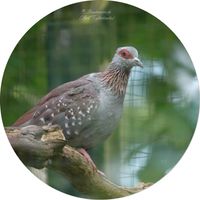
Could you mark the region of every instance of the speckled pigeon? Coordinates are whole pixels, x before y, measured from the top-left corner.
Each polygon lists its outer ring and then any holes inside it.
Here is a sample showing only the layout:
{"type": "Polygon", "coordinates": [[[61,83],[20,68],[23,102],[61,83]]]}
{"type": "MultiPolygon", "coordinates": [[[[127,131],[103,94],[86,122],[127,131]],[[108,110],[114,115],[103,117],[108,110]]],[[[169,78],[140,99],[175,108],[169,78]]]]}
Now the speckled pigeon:
{"type": "Polygon", "coordinates": [[[118,48],[111,62],[103,72],[88,74],[76,80],[61,85],[51,91],[39,101],[39,103],[17,120],[13,126],[18,126],[37,125],[41,126],[45,125],[58,124],[63,130],[67,143],[71,146],[76,148],[87,149],[91,148],[104,141],[111,134],[118,124],[122,111],[124,99],[130,71],[133,66],[142,66],[141,62],[138,58],[138,51],[133,47],[130,46],[126,47],[122,47],[118,48]]]}

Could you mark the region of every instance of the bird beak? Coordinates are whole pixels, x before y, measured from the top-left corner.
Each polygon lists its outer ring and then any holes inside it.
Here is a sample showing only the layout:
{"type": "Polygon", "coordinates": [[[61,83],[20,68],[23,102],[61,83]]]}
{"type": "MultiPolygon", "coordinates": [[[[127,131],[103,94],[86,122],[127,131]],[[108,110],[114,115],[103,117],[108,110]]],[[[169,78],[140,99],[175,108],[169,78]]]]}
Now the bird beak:
{"type": "Polygon", "coordinates": [[[136,56],[133,61],[134,61],[134,65],[137,66],[139,66],[143,68],[143,64],[136,56]]]}

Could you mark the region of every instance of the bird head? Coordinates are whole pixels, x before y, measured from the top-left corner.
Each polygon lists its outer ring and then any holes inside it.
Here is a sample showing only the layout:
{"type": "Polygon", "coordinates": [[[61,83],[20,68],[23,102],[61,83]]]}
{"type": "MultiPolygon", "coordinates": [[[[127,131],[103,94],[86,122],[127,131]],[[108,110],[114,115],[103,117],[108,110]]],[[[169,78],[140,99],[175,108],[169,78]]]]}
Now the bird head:
{"type": "Polygon", "coordinates": [[[143,63],[139,60],[138,55],[138,51],[133,47],[130,46],[126,47],[121,47],[117,49],[115,54],[112,60],[112,62],[113,64],[119,66],[117,67],[122,67],[126,69],[130,69],[135,66],[138,66],[143,67],[143,63]]]}

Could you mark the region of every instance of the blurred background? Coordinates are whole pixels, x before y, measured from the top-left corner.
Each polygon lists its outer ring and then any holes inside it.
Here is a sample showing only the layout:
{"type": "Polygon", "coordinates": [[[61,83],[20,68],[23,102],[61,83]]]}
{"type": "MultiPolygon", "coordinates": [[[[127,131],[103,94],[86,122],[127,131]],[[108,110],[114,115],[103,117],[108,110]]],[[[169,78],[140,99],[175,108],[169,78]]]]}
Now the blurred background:
{"type": "MultiPolygon", "coordinates": [[[[50,14],[41,20],[30,29],[18,43],[9,60],[5,71],[1,89],[1,109],[4,126],[11,126],[17,118],[32,107],[43,96],[52,89],[61,84],[78,78],[83,75],[98,71],[102,71],[111,60],[117,47],[124,46],[134,46],[138,49],[140,57],[144,65],[144,69],[133,68],[127,90],[124,105],[124,112],[120,124],[113,134],[105,143],[89,151],[99,169],[105,173],[112,181],[123,186],[133,186],[141,182],[156,182],[171,170],[181,157],[187,148],[193,135],[197,122],[199,106],[199,93],[198,82],[194,68],[189,56],[183,45],[170,29],[157,19],[148,13],[132,6],[125,4],[102,0],[84,2],[71,5],[58,10],[50,14]]],[[[62,176],[53,171],[48,171],[46,182],[53,187],[69,194],[81,196],[62,176]]]]}

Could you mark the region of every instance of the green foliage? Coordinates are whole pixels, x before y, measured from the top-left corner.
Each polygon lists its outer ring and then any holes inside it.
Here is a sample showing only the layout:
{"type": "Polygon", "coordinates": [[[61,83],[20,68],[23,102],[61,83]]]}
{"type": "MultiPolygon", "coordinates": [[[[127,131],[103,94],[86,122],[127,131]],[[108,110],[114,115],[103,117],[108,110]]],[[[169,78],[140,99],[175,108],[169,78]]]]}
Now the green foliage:
{"type": "Polygon", "coordinates": [[[42,35],[45,24],[40,22],[37,26],[30,29],[19,42],[11,55],[6,67],[2,83],[1,94],[1,105],[2,117],[4,125],[7,126],[11,125],[20,115],[36,103],[39,97],[47,91],[47,79],[46,77],[47,73],[47,69],[45,57],[46,54],[44,46],[44,39],[42,35]]]}

